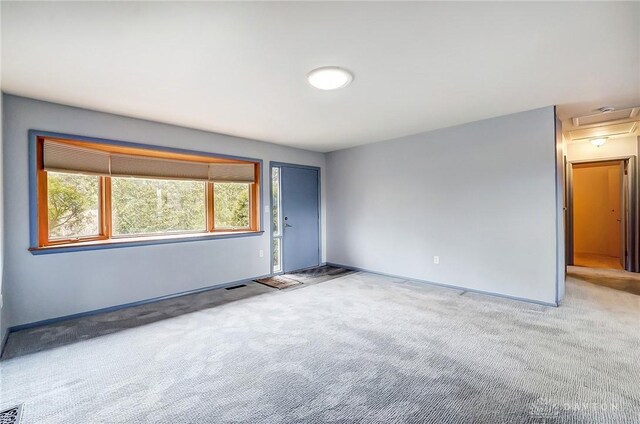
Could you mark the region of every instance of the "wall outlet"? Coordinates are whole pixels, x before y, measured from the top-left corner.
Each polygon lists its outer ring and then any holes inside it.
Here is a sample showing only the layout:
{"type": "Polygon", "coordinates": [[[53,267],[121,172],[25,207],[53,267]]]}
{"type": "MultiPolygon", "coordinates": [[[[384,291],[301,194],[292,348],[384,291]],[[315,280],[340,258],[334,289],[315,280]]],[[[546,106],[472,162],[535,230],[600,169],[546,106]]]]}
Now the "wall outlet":
{"type": "Polygon", "coordinates": [[[264,251],[262,250],[259,251],[259,256],[260,258],[264,257],[264,251]]]}
{"type": "Polygon", "coordinates": [[[440,261],[439,256],[434,256],[433,259],[434,264],[439,264],[440,261]]]}

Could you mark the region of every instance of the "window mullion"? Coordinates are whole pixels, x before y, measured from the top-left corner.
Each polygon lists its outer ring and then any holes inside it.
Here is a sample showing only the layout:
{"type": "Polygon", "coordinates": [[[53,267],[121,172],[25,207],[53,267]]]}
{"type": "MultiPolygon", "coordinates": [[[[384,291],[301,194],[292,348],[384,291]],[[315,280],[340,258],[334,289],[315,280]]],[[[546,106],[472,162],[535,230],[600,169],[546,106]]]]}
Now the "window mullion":
{"type": "Polygon", "coordinates": [[[214,182],[207,182],[206,202],[207,208],[207,228],[209,232],[213,232],[215,229],[214,216],[215,218],[214,189],[214,182]]]}
{"type": "Polygon", "coordinates": [[[101,177],[101,215],[100,219],[101,221],[102,235],[108,239],[110,239],[112,235],[112,204],[111,181],[111,177],[101,177]]]}

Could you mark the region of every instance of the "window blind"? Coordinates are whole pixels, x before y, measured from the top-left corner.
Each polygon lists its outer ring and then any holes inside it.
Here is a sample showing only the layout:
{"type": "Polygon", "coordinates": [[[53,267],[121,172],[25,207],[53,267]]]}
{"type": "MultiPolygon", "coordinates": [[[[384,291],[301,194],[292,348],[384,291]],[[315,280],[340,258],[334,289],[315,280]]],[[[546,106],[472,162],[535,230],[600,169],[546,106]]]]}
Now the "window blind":
{"type": "Polygon", "coordinates": [[[45,140],[43,152],[44,169],[48,171],[84,173],[98,175],[127,177],[192,180],[201,181],[248,183],[255,183],[255,163],[213,163],[186,161],[125,154],[111,153],[49,140],[45,140]]]}
{"type": "Polygon", "coordinates": [[[172,179],[199,180],[204,181],[208,181],[208,164],[204,163],[173,160],[127,155],[111,154],[111,175],[125,177],[142,177],[172,179]]]}
{"type": "Polygon", "coordinates": [[[110,174],[110,154],[106,152],[69,145],[48,140],[44,140],[43,154],[44,170],[52,172],[69,172],[104,175],[110,174]]]}
{"type": "Polygon", "coordinates": [[[215,182],[226,182],[247,183],[251,183],[255,182],[255,167],[253,163],[243,164],[225,164],[219,163],[213,164],[209,164],[209,180],[215,182]]]}

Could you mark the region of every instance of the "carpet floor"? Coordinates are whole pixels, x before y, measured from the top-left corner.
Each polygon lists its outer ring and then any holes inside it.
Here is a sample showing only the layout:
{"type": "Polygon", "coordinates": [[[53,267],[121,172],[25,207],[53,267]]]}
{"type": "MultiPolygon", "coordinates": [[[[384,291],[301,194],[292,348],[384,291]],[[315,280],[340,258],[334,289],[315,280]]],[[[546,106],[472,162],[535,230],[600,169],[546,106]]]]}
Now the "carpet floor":
{"type": "Polygon", "coordinates": [[[614,289],[628,292],[636,295],[640,295],[640,273],[629,272],[622,270],[594,268],[590,268],[578,266],[569,266],[567,270],[569,276],[585,281],[614,289]]]}
{"type": "Polygon", "coordinates": [[[640,421],[640,296],[568,278],[566,302],[557,309],[364,273],[356,273],[301,289],[281,291],[273,290],[229,302],[37,352],[0,361],[0,410],[23,402],[23,423],[287,423],[355,422],[372,423],[631,423],[640,421]]]}

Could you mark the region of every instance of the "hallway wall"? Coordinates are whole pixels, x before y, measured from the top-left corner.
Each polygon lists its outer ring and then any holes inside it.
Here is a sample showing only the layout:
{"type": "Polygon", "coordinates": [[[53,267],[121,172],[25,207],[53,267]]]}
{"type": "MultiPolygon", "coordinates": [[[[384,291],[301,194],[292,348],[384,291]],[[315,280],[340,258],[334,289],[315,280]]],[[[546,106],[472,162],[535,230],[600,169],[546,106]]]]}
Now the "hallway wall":
{"type": "Polygon", "coordinates": [[[593,146],[588,140],[572,142],[567,142],[566,149],[566,155],[567,161],[572,161],[598,159],[606,159],[625,156],[633,156],[638,154],[638,137],[633,136],[608,139],[605,144],[599,147],[593,146]]]}
{"type": "Polygon", "coordinates": [[[557,252],[558,228],[555,119],[554,106],[538,109],[334,152],[327,154],[327,262],[393,275],[552,304],[557,302],[558,259],[557,252]]]}

